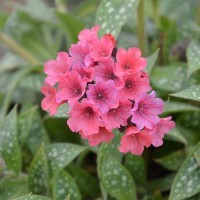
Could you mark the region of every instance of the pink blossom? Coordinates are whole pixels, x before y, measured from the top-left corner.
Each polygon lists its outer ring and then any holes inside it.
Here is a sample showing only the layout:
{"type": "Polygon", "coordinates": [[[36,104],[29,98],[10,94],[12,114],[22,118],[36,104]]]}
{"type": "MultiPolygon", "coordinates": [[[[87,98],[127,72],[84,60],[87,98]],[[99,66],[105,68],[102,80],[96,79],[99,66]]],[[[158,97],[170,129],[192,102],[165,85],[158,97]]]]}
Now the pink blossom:
{"type": "Polygon", "coordinates": [[[44,65],[44,72],[48,75],[46,79],[45,78],[45,82],[52,86],[58,82],[60,78],[63,78],[65,76],[69,69],[71,65],[71,58],[69,57],[67,52],[59,52],[57,55],[57,56],[56,60],[51,60],[47,61],[44,65]]]}
{"type": "Polygon", "coordinates": [[[100,27],[97,25],[91,28],[91,30],[89,29],[84,29],[80,32],[78,37],[80,41],[85,42],[90,44],[97,40],[98,40],[98,32],[100,27]]]}
{"type": "Polygon", "coordinates": [[[92,82],[93,78],[94,70],[94,68],[88,67],[90,68],[86,67],[78,66],[74,66],[73,69],[75,71],[80,75],[83,81],[88,82],[92,82]]]}
{"type": "Polygon", "coordinates": [[[77,101],[82,97],[85,92],[86,82],[82,80],[79,74],[75,72],[71,72],[67,74],[64,79],[60,80],[59,85],[59,90],[56,95],[56,101],[59,103],[63,101],[68,101],[69,104],[72,104],[77,101]]]}
{"type": "Polygon", "coordinates": [[[56,113],[58,106],[59,108],[60,103],[57,103],[56,100],[55,96],[57,91],[56,90],[56,89],[47,84],[41,87],[41,91],[45,96],[42,101],[41,104],[42,109],[49,112],[51,114],[49,115],[54,115],[56,113]]]}
{"type": "Polygon", "coordinates": [[[152,132],[153,141],[152,139],[152,142],[153,146],[157,147],[162,145],[163,144],[163,140],[164,134],[168,133],[171,129],[175,128],[175,124],[174,121],[170,120],[173,118],[171,116],[164,118],[160,118],[160,120],[158,124],[157,123],[152,132]]]}
{"type": "Polygon", "coordinates": [[[118,50],[116,57],[117,60],[116,73],[118,76],[122,76],[127,73],[130,74],[134,74],[144,69],[145,68],[147,63],[145,58],[141,57],[141,53],[140,49],[136,48],[129,48],[127,52],[126,50],[122,48],[118,50]]]}
{"type": "Polygon", "coordinates": [[[152,142],[152,138],[150,133],[149,131],[144,129],[144,130],[139,131],[136,127],[132,126],[130,127],[128,127],[125,132],[125,135],[122,136],[119,149],[120,152],[125,153],[130,152],[135,155],[140,155],[143,153],[144,147],[148,147],[150,146],[152,142]]]}
{"type": "Polygon", "coordinates": [[[145,127],[150,129],[154,129],[153,128],[159,121],[160,120],[158,115],[162,113],[163,111],[163,105],[164,107],[163,101],[159,98],[155,98],[156,93],[154,91],[149,94],[144,94],[143,97],[138,100],[135,100],[134,106],[133,109],[129,110],[132,115],[131,122],[135,123],[138,129],[140,130],[144,128],[145,127]]]}
{"type": "Polygon", "coordinates": [[[117,76],[114,71],[115,66],[116,68],[114,60],[111,58],[108,59],[104,61],[99,62],[98,65],[95,66],[95,80],[100,80],[104,81],[113,80],[115,82],[115,86],[118,88],[122,88],[124,86],[124,82],[123,82],[122,78],[118,77],[117,76]]]}
{"type": "Polygon", "coordinates": [[[94,104],[90,103],[85,99],[83,99],[82,102],[79,103],[79,102],[74,103],[69,113],[69,118],[67,122],[68,125],[73,132],[79,132],[81,131],[85,136],[88,135],[94,134],[99,132],[100,118],[98,107],[94,104]]]}
{"type": "Polygon", "coordinates": [[[87,98],[89,102],[93,103],[98,105],[100,111],[103,113],[107,112],[110,108],[115,108],[117,107],[119,103],[118,96],[118,91],[115,86],[113,81],[109,80],[111,81],[102,82],[98,82],[94,85],[89,84],[89,88],[86,94],[87,94],[87,98]]]}
{"type": "Polygon", "coordinates": [[[99,132],[94,134],[89,135],[85,135],[82,133],[80,133],[84,139],[88,139],[88,141],[90,145],[91,146],[95,146],[101,143],[102,142],[104,142],[109,143],[112,139],[114,136],[113,132],[109,130],[104,127],[99,127],[99,132]]]}
{"type": "Polygon", "coordinates": [[[93,60],[94,58],[94,61],[104,61],[111,57],[112,52],[114,47],[113,41],[108,38],[109,37],[103,36],[101,39],[95,42],[91,45],[89,51],[90,49],[90,55],[93,60]]]}
{"type": "Polygon", "coordinates": [[[85,63],[85,59],[88,54],[89,56],[89,45],[87,43],[81,42],[76,43],[78,44],[73,44],[69,49],[69,53],[71,57],[73,65],[78,66],[86,66],[85,63]]]}
{"type": "Polygon", "coordinates": [[[128,99],[132,100],[140,98],[143,94],[151,89],[149,81],[150,80],[146,77],[141,76],[141,73],[139,72],[135,74],[127,74],[123,77],[124,81],[124,86],[120,91],[119,95],[121,99],[128,99]]]}
{"type": "Polygon", "coordinates": [[[107,113],[101,115],[102,119],[103,120],[104,120],[106,124],[106,128],[111,129],[116,128],[120,128],[120,126],[127,126],[127,120],[130,116],[129,110],[131,109],[132,105],[133,104],[129,101],[123,101],[125,102],[120,102],[118,107],[110,109],[107,113]]]}

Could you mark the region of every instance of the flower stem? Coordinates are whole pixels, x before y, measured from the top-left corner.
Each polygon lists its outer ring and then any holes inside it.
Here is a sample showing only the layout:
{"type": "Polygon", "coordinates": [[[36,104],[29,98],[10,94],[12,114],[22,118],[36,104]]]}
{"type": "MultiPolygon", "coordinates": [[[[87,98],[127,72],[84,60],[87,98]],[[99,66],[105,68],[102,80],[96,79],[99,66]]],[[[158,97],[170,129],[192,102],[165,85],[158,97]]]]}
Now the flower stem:
{"type": "Polygon", "coordinates": [[[64,0],[55,0],[56,9],[61,12],[64,13],[68,12],[67,11],[67,10],[64,0]]]}
{"type": "Polygon", "coordinates": [[[14,41],[14,40],[2,33],[0,33],[0,41],[1,41],[14,52],[19,55],[31,64],[34,65],[38,65],[40,62],[32,55],[25,49],[14,41]]]}
{"type": "Polygon", "coordinates": [[[145,30],[145,26],[144,22],[145,24],[144,13],[144,0],[140,0],[140,2],[138,6],[137,14],[138,22],[138,45],[142,52],[142,54],[145,54],[145,49],[146,51],[145,47],[146,41],[145,30]]]}
{"type": "Polygon", "coordinates": [[[159,0],[152,0],[153,11],[153,15],[154,21],[157,27],[159,28],[160,26],[160,22],[159,7],[159,0]]]}

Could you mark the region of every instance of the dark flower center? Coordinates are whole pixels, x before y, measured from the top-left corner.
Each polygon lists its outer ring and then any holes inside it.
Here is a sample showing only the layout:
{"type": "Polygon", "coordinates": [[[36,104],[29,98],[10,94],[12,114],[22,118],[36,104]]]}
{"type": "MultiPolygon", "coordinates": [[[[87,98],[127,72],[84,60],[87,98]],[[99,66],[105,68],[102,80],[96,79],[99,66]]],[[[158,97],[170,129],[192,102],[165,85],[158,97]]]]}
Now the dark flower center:
{"type": "Polygon", "coordinates": [[[113,79],[112,80],[116,79],[116,76],[114,74],[110,74],[108,75],[109,79],[113,79]]]}
{"type": "Polygon", "coordinates": [[[74,92],[75,96],[80,96],[82,94],[82,90],[79,86],[78,88],[74,89],[74,92]]]}
{"type": "Polygon", "coordinates": [[[132,82],[129,80],[128,79],[125,83],[125,87],[129,89],[130,88],[132,87],[132,82]]]}
{"type": "Polygon", "coordinates": [[[86,117],[90,117],[93,116],[94,112],[94,110],[90,107],[86,107],[84,113],[84,114],[86,117]]]}
{"type": "Polygon", "coordinates": [[[98,100],[102,99],[103,97],[102,93],[98,93],[96,96],[98,100]]]}

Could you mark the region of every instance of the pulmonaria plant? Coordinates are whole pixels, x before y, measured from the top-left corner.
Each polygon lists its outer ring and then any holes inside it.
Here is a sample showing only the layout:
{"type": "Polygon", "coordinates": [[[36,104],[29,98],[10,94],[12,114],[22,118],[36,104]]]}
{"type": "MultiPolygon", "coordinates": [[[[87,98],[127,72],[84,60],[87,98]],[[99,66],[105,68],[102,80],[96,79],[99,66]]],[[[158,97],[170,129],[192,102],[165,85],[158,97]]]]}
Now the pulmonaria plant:
{"type": "Polygon", "coordinates": [[[123,136],[122,134],[119,150],[123,153],[131,152],[132,154],[141,155],[145,147],[153,146],[157,147],[163,145],[163,136],[175,127],[175,123],[171,120],[171,117],[161,118],[159,116],[163,111],[163,103],[162,99],[156,97],[155,91],[151,91],[148,74],[144,71],[147,63],[146,59],[142,57],[140,49],[136,48],[122,49],[124,48],[117,49],[114,37],[110,34],[105,34],[99,40],[98,36],[99,26],[96,26],[91,29],[83,29],[78,36],[79,40],[77,44],[73,44],[69,50],[69,54],[66,52],[58,52],[56,60],[48,60],[44,66],[44,71],[47,75],[44,85],[41,90],[45,96],[41,103],[43,110],[47,111],[53,116],[56,112],[58,107],[63,104],[68,103],[70,108],[68,113],[69,117],[67,123],[70,129],[74,132],[79,132],[82,138],[87,139],[91,146],[97,145],[103,142],[110,142],[114,136],[113,129],[125,130],[123,136]]]}

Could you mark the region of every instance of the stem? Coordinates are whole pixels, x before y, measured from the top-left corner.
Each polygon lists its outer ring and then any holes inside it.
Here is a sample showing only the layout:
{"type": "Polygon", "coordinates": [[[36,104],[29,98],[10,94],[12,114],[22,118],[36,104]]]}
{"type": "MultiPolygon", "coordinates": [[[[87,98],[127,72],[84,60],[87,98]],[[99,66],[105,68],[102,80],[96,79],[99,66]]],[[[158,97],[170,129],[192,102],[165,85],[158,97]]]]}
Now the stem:
{"type": "Polygon", "coordinates": [[[55,5],[57,10],[63,13],[66,13],[67,11],[66,6],[64,0],[55,0],[55,5]]]}
{"type": "Polygon", "coordinates": [[[199,4],[197,14],[197,20],[196,20],[198,25],[200,25],[200,2],[199,4]]]}
{"type": "Polygon", "coordinates": [[[137,12],[138,22],[138,45],[142,52],[142,54],[145,54],[145,45],[146,41],[145,30],[145,26],[144,21],[145,23],[144,16],[144,0],[140,0],[140,1],[137,12]]]}
{"type": "Polygon", "coordinates": [[[39,70],[38,69],[38,68],[34,66],[35,67],[27,68],[23,69],[19,71],[11,82],[10,81],[9,87],[7,91],[7,93],[3,101],[2,108],[2,110],[0,114],[0,119],[4,118],[6,116],[10,103],[12,96],[14,92],[14,91],[20,82],[25,76],[33,71],[39,70]]]}
{"type": "Polygon", "coordinates": [[[155,24],[156,24],[159,29],[160,26],[160,22],[159,7],[159,1],[157,0],[152,0],[153,12],[154,16],[153,14],[155,24]]]}
{"type": "Polygon", "coordinates": [[[0,41],[1,41],[7,46],[14,52],[22,57],[26,60],[31,64],[34,65],[38,65],[39,63],[39,61],[25,49],[14,41],[14,40],[5,35],[6,34],[0,33],[0,41]]]}

